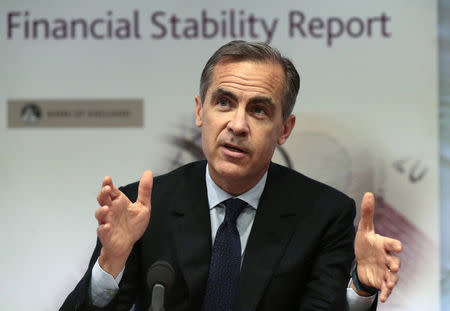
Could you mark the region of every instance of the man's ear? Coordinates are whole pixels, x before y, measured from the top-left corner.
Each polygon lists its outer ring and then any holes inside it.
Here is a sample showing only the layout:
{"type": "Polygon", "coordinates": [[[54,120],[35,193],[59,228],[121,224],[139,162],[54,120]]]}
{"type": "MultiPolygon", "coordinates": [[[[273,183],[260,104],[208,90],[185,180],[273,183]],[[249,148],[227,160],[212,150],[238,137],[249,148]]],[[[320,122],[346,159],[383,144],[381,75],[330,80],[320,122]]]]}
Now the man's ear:
{"type": "Polygon", "coordinates": [[[198,96],[195,96],[195,104],[196,102],[195,109],[195,122],[197,127],[201,127],[202,125],[202,111],[203,105],[200,96],[196,95],[198,96]]]}
{"type": "Polygon", "coordinates": [[[282,130],[278,138],[277,143],[280,145],[284,144],[288,138],[292,131],[295,125],[296,118],[295,115],[291,115],[284,121],[282,130]]]}

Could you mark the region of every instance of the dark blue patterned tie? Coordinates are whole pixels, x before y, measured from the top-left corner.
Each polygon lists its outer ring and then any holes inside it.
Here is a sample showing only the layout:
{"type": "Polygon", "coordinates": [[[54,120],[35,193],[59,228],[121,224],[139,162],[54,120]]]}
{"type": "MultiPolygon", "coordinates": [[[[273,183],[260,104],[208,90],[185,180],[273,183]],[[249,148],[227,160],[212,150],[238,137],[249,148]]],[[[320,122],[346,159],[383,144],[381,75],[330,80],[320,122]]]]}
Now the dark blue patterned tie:
{"type": "Polygon", "coordinates": [[[236,222],[237,218],[247,203],[239,199],[232,198],[223,202],[226,209],[225,218],[217,232],[212,250],[211,260],[204,302],[204,311],[230,311],[234,310],[238,290],[241,260],[241,246],[239,233],[236,227],[236,222]]]}

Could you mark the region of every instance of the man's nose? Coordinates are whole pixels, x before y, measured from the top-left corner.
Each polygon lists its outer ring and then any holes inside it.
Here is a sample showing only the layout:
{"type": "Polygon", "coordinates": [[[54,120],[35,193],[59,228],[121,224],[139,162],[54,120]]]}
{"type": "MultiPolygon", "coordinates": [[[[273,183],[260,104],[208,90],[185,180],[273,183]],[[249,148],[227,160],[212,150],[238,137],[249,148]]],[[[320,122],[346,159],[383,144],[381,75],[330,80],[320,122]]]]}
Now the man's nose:
{"type": "Polygon", "coordinates": [[[247,135],[249,131],[249,127],[247,119],[247,115],[245,109],[240,107],[239,108],[235,110],[230,119],[227,126],[228,130],[232,132],[234,135],[239,136],[245,136],[247,135]]]}

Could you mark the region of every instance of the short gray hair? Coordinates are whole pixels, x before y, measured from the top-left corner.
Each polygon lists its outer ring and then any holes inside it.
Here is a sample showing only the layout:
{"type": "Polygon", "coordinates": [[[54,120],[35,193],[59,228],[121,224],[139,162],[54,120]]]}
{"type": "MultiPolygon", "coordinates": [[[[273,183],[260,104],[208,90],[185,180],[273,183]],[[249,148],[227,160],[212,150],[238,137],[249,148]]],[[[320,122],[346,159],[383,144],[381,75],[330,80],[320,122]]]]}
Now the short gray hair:
{"type": "Polygon", "coordinates": [[[292,112],[300,86],[300,77],[292,61],[282,55],[278,50],[263,42],[249,42],[238,40],[227,43],[219,48],[210,58],[207,62],[202,72],[200,82],[200,97],[203,103],[210,85],[213,71],[215,67],[223,57],[229,57],[236,60],[273,61],[279,63],[282,67],[285,73],[285,82],[283,100],[283,107],[282,112],[284,121],[292,112]]]}

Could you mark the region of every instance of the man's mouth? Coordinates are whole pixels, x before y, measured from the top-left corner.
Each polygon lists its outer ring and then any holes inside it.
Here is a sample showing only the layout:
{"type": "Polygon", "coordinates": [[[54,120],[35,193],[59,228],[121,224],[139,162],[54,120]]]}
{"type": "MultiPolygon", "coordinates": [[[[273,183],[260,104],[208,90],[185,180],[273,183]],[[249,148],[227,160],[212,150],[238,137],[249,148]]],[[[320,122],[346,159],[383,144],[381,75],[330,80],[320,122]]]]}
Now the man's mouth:
{"type": "Polygon", "coordinates": [[[228,144],[224,144],[224,147],[229,150],[234,152],[245,153],[247,152],[243,149],[235,145],[230,144],[226,143],[228,144]]]}

